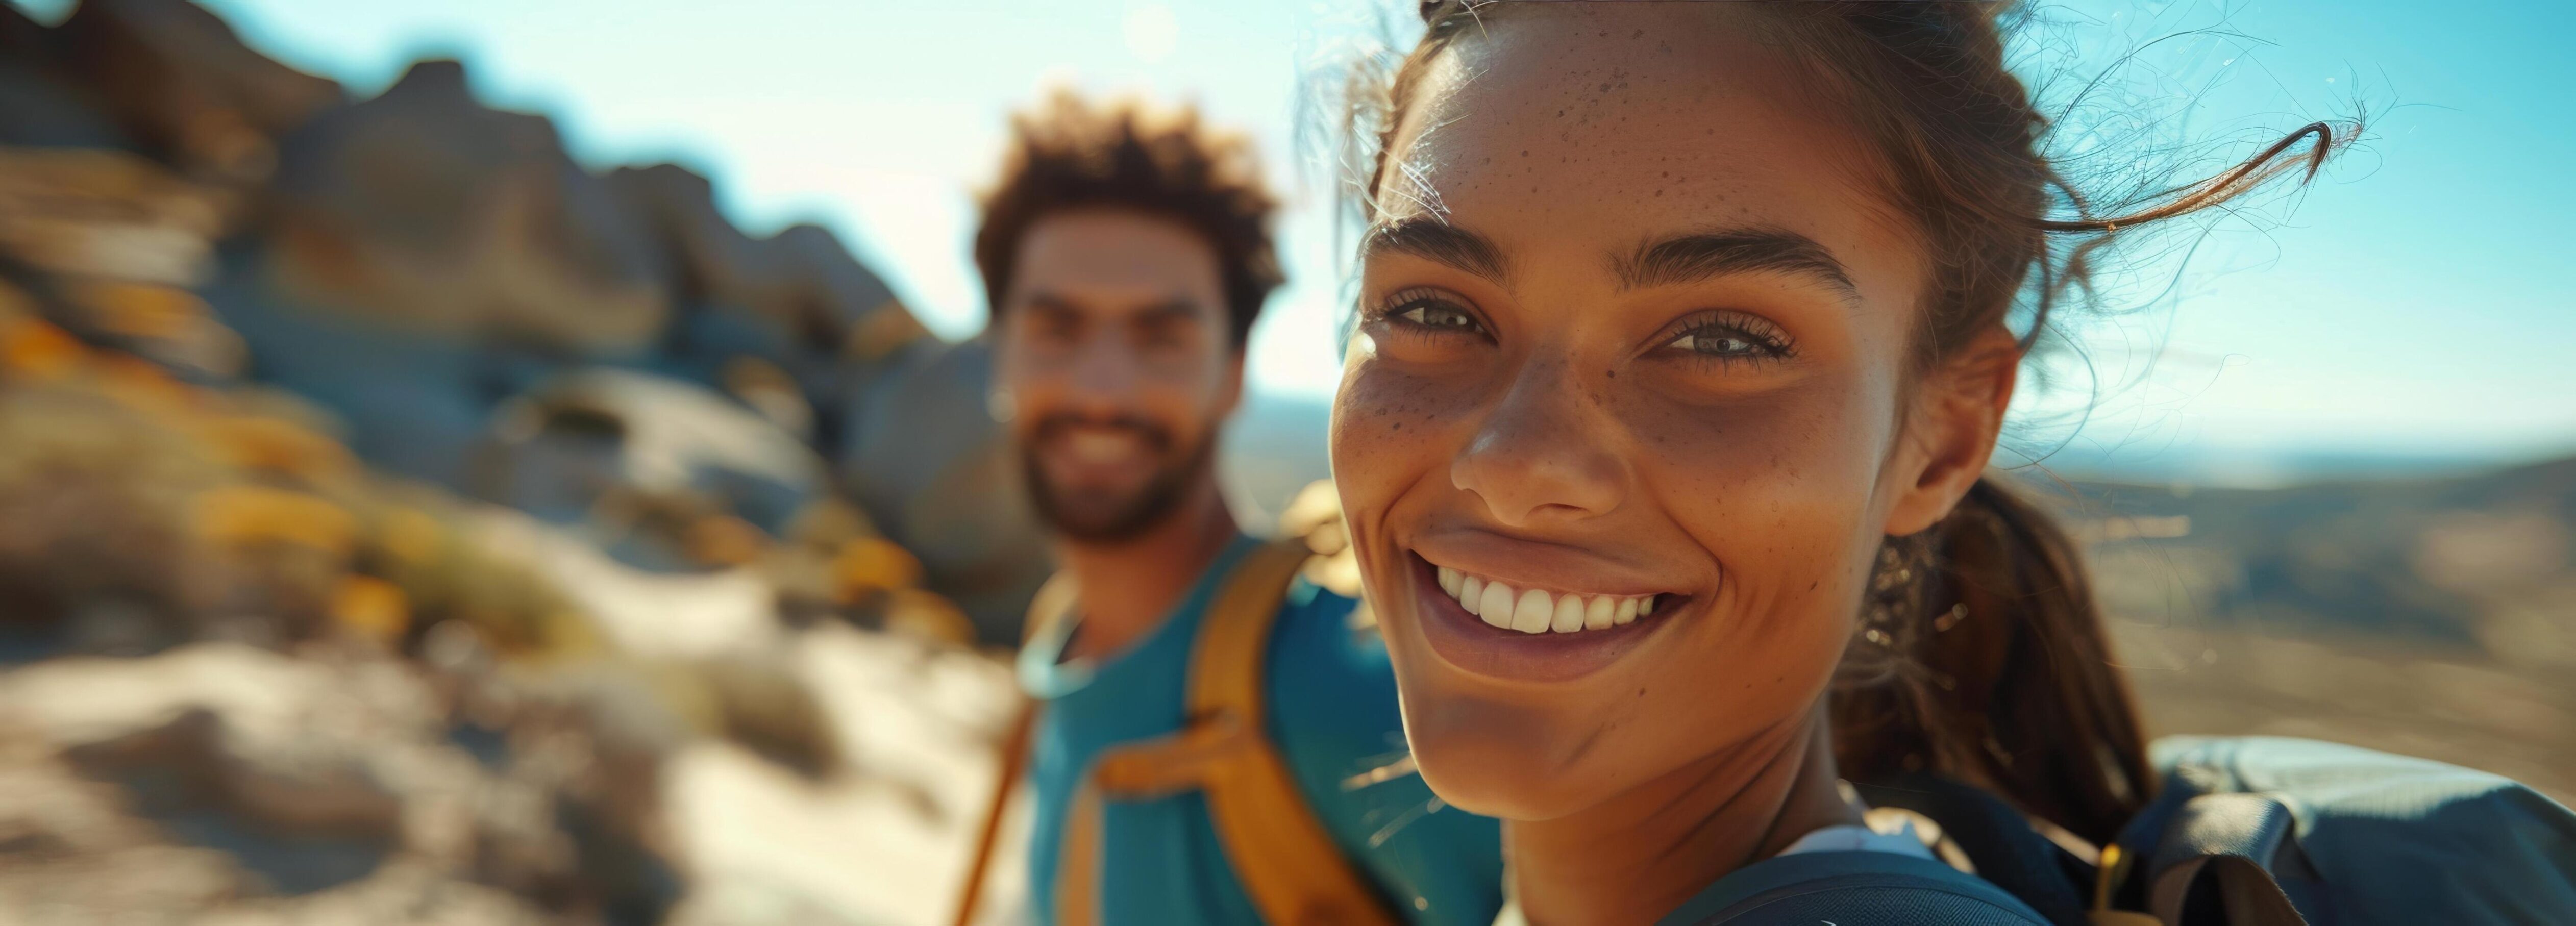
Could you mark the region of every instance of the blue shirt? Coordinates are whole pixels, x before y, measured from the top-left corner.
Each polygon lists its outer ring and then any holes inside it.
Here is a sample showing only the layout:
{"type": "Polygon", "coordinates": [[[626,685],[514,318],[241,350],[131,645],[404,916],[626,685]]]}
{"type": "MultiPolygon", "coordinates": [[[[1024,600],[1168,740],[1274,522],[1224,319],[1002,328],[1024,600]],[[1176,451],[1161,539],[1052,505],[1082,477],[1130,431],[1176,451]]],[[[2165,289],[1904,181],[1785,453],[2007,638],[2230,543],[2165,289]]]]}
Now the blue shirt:
{"type": "MultiPolygon", "coordinates": [[[[1501,903],[1498,822],[1445,807],[1414,774],[1361,785],[1350,779],[1386,767],[1407,755],[1390,663],[1374,630],[1349,626],[1355,603],[1299,579],[1283,603],[1265,655],[1267,733],[1292,771],[1306,800],[1353,867],[1414,923],[1442,926],[1489,926],[1501,903]]],[[[1053,889],[1067,811],[1084,775],[1104,748],[1172,733],[1181,728],[1193,642],[1218,583],[1259,541],[1239,536],[1216,559],[1163,624],[1122,653],[1094,665],[1060,662],[1062,640],[1033,640],[1019,663],[1022,685],[1046,702],[1034,739],[1031,771],[1036,799],[1029,873],[1033,905],[1039,924],[1056,923],[1053,889]]],[[[1202,794],[1192,791],[1161,799],[1103,802],[1099,902],[1105,924],[1259,924],[1260,916],[1228,862],[1202,794]]]]}

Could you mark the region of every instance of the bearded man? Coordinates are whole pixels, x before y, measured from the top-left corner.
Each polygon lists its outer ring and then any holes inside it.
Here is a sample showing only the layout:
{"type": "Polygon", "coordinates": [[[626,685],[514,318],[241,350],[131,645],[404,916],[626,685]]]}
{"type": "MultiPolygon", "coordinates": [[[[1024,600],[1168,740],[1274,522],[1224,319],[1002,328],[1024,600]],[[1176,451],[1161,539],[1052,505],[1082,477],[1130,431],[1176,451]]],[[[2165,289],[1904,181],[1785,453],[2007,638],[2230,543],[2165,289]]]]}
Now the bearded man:
{"type": "Polygon", "coordinates": [[[1246,342],[1267,295],[1283,281],[1268,228],[1275,206],[1242,139],[1205,130],[1193,112],[1154,112],[1132,104],[1098,106],[1065,95],[1018,119],[1000,180],[986,196],[974,253],[992,306],[996,359],[993,406],[1015,437],[1032,499],[1051,532],[1062,572],[1039,597],[1018,673],[1039,708],[1028,757],[1036,795],[1029,882],[1038,923],[1490,923],[1500,901],[1499,831],[1493,821],[1445,808],[1409,770],[1391,669],[1372,628],[1353,622],[1354,602],[1297,578],[1304,550],[1244,535],[1222,501],[1213,463],[1220,428],[1242,399],[1246,342]]]}

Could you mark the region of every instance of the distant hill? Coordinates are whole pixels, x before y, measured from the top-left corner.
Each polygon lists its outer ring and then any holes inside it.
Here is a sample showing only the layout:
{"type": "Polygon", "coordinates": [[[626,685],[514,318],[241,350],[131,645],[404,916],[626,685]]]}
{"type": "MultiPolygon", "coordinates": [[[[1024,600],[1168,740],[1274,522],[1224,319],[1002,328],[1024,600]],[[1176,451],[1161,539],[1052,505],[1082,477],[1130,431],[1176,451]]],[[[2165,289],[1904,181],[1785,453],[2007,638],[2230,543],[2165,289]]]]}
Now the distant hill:
{"type": "Polygon", "coordinates": [[[2058,499],[2091,542],[2098,592],[2112,624],[2118,660],[2140,696],[2152,733],[2285,735],[2337,741],[2492,770],[2532,784],[2564,800],[2576,789],[2576,543],[2576,458],[2466,476],[2426,479],[2328,482],[2271,490],[2198,490],[2114,484],[2062,485],[2058,499]]]}
{"type": "Polygon", "coordinates": [[[2313,630],[2354,631],[2493,649],[2506,638],[2522,642],[2576,616],[2576,457],[2468,476],[2425,479],[2323,482],[2271,490],[2200,489],[2099,483],[2062,486],[2057,500],[2093,544],[2105,604],[2129,617],[2313,630]]]}

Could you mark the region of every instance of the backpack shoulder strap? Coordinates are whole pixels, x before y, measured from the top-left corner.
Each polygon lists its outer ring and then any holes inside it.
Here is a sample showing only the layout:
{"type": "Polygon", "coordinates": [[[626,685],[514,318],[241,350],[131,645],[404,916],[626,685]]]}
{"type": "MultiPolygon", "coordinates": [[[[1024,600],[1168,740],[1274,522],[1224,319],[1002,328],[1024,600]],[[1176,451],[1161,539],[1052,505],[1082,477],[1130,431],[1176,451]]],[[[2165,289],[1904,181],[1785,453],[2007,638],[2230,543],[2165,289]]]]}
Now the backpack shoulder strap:
{"type": "Polygon", "coordinates": [[[1292,538],[1266,545],[1242,558],[1219,587],[1195,639],[1187,689],[1188,726],[1177,734],[1105,751],[1092,774],[1105,795],[1114,799],[1162,796],[1193,787],[1202,790],[1230,864],[1265,921],[1280,926],[1315,924],[1393,926],[1397,921],[1341,852],[1304,797],[1284,759],[1266,736],[1265,655],[1285,592],[1311,554],[1302,540],[1292,538]]]}
{"type": "Polygon", "coordinates": [[[2306,868],[2293,831],[2295,825],[2290,809],[2271,797],[2247,792],[2192,796],[2177,808],[2149,862],[2147,884],[2149,909],[2166,923],[2187,924],[2202,918],[2186,906],[2196,892],[2211,891],[2228,926],[2306,926],[2306,922],[2275,878],[2276,867],[2306,868]]]}
{"type": "MultiPolygon", "coordinates": [[[[1015,690],[1011,721],[998,752],[996,777],[988,797],[956,911],[954,926],[971,926],[980,908],[986,876],[998,844],[1002,820],[1026,766],[1040,703],[1023,691],[1015,690]]],[[[1069,574],[1059,572],[1046,581],[1034,598],[1023,622],[1022,647],[1041,635],[1058,632],[1072,609],[1075,587],[1069,574]]],[[[1096,798],[1086,792],[1083,797],[1093,802],[1089,808],[1077,808],[1075,824],[1068,829],[1082,831],[1083,835],[1068,842],[1085,846],[1097,839],[1089,834],[1097,829],[1096,798]]]]}

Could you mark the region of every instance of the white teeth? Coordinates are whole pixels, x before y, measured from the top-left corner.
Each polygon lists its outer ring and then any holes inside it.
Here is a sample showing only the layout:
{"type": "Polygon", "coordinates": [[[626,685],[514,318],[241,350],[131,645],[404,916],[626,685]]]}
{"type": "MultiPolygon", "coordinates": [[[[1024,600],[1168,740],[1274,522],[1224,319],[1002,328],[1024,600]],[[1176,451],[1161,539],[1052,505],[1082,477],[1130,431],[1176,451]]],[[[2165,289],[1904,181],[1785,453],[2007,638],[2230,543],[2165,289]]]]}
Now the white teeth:
{"type": "Polygon", "coordinates": [[[1487,625],[1529,634],[1562,633],[1606,629],[1633,623],[1638,617],[1652,613],[1656,596],[1592,596],[1516,588],[1444,566],[1435,566],[1435,579],[1444,592],[1454,597],[1468,613],[1478,616],[1487,625]]]}
{"type": "Polygon", "coordinates": [[[1570,633],[1582,629],[1586,614],[1584,599],[1580,595],[1566,594],[1557,597],[1549,629],[1557,633],[1570,633]]]}
{"type": "Polygon", "coordinates": [[[1590,599],[1581,623],[1581,629],[1593,630],[1605,629],[1614,625],[1615,615],[1619,608],[1619,600],[1609,596],[1595,596],[1590,599]]]}
{"type": "Polygon", "coordinates": [[[1548,631],[1553,615],[1553,602],[1546,592],[1536,589],[1531,589],[1521,593],[1512,613],[1511,629],[1525,633],[1542,633],[1548,631]]]}
{"type": "Polygon", "coordinates": [[[1486,585],[1480,598],[1479,616],[1489,625],[1511,629],[1514,625],[1515,602],[1512,589],[1503,583],[1493,582],[1486,585]]]}
{"type": "Polygon", "coordinates": [[[1070,436],[1069,443],[1074,455],[1088,462],[1106,462],[1118,460],[1130,454],[1134,446],[1133,439],[1122,435],[1087,432],[1076,432],[1070,436]]]}

